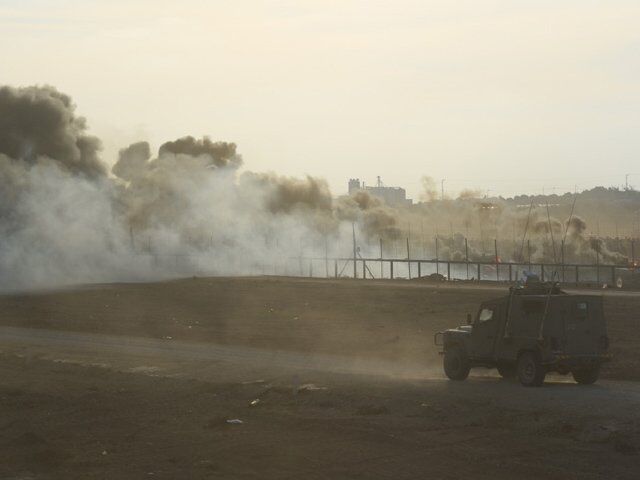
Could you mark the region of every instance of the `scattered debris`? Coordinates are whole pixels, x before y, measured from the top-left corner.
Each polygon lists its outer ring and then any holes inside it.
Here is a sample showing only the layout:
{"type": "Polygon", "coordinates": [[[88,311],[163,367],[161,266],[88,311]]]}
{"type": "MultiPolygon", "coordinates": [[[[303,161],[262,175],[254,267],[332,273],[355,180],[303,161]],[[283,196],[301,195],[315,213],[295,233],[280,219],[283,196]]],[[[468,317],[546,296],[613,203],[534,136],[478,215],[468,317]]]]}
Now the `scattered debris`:
{"type": "Polygon", "coordinates": [[[244,422],[242,420],[238,419],[228,419],[227,418],[226,423],[231,424],[243,424],[244,422]]]}
{"type": "Polygon", "coordinates": [[[259,379],[257,380],[247,381],[241,382],[242,385],[246,385],[259,384],[265,383],[265,380],[263,379],[259,379]]]}
{"type": "Polygon", "coordinates": [[[301,385],[298,389],[298,392],[303,391],[311,391],[326,390],[329,388],[322,386],[318,386],[314,384],[310,383],[309,384],[305,384],[301,385]]]}
{"type": "Polygon", "coordinates": [[[255,399],[250,402],[250,406],[257,406],[260,402],[261,401],[258,397],[257,399],[255,399]]]}
{"type": "Polygon", "coordinates": [[[159,371],[160,369],[159,367],[155,366],[147,366],[141,365],[143,366],[134,367],[129,369],[129,372],[134,373],[140,373],[151,374],[159,371]]]}

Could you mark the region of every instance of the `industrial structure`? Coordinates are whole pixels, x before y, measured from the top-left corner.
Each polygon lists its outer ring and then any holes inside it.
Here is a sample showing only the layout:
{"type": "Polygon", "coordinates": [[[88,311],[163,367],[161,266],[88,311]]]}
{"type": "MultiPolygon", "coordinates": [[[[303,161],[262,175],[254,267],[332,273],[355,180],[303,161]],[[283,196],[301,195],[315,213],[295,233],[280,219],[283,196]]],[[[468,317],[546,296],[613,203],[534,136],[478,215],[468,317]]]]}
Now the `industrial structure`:
{"type": "Polygon", "coordinates": [[[388,206],[408,206],[412,205],[412,200],[406,198],[406,189],[399,187],[388,187],[383,184],[379,175],[375,186],[366,186],[364,182],[360,182],[359,178],[349,180],[348,187],[348,192],[350,196],[359,191],[365,191],[373,196],[383,200],[388,206]]]}

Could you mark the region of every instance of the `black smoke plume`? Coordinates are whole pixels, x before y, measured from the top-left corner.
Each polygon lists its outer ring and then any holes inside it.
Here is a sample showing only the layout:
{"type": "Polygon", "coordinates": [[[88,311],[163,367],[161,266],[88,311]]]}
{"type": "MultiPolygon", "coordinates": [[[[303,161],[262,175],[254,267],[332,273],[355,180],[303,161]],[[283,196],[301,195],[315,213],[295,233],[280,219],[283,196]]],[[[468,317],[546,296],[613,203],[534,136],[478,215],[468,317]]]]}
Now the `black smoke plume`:
{"type": "Polygon", "coordinates": [[[80,174],[92,179],[105,175],[106,169],[98,156],[102,144],[98,138],[86,134],[87,128],[85,118],[75,115],[75,106],[70,97],[49,86],[17,88],[5,86],[0,88],[0,152],[13,159],[33,164],[43,157],[54,161],[62,168],[74,174],[80,174]]]}

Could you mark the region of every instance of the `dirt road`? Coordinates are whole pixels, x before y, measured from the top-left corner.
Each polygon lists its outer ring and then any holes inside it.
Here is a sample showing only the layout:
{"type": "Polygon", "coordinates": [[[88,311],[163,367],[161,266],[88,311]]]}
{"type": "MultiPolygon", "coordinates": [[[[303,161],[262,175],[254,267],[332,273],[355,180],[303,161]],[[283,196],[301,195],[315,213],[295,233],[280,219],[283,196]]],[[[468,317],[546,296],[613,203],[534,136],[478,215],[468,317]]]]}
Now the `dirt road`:
{"type": "MultiPolygon", "coordinates": [[[[45,358],[55,361],[107,367],[123,365],[131,371],[158,376],[209,379],[210,372],[203,374],[199,371],[203,363],[221,369],[234,370],[234,375],[248,369],[254,374],[261,373],[268,377],[277,372],[279,376],[304,376],[306,372],[321,374],[344,374],[377,377],[385,380],[402,379],[422,388],[425,396],[430,397],[434,391],[456,393],[478,401],[490,400],[497,406],[535,409],[542,403],[560,412],[567,411],[581,415],[590,414],[596,404],[600,413],[627,419],[640,418],[640,383],[620,381],[600,381],[595,387],[587,388],[576,385],[569,377],[549,375],[547,383],[555,388],[535,389],[518,388],[515,383],[500,381],[499,375],[487,370],[474,370],[473,378],[484,387],[448,381],[443,375],[440,367],[430,369],[420,365],[406,365],[380,360],[356,360],[347,356],[283,351],[179,341],[171,339],[160,340],[141,337],[132,337],[9,327],[0,327],[0,334],[6,351],[18,352],[22,356],[45,358]]],[[[215,374],[216,379],[220,381],[220,374],[215,374]]]]}
{"type": "MultiPolygon", "coordinates": [[[[488,285],[442,284],[402,281],[368,281],[280,278],[198,278],[156,283],[96,285],[58,291],[0,295],[0,325],[159,338],[278,350],[347,356],[361,360],[382,360],[403,365],[440,368],[440,359],[432,340],[435,332],[464,323],[467,313],[476,311],[480,302],[506,293],[505,288],[488,285]]],[[[602,372],[605,379],[640,380],[640,326],[636,317],[640,307],[640,296],[623,292],[600,290],[605,296],[605,310],[614,361],[606,365],[602,372]]]]}

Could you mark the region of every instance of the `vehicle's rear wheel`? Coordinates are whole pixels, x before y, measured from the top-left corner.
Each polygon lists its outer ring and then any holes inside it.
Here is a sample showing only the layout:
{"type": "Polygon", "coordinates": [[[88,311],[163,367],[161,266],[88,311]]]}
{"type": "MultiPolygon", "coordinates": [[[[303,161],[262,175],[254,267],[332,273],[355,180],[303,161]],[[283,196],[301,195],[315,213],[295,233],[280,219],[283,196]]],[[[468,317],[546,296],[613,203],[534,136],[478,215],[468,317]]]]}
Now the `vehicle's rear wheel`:
{"type": "Polygon", "coordinates": [[[546,368],[540,363],[539,355],[533,352],[523,352],[518,359],[517,368],[517,375],[520,382],[523,386],[531,387],[532,386],[541,386],[544,382],[546,374],[546,368]]]}
{"type": "Polygon", "coordinates": [[[516,366],[511,364],[498,364],[497,367],[498,372],[503,378],[507,379],[511,379],[516,377],[516,366]]]}
{"type": "Polygon", "coordinates": [[[584,368],[572,371],[573,379],[578,383],[584,385],[588,385],[592,384],[596,382],[599,376],[599,367],[592,367],[590,368],[584,368]]]}
{"type": "Polygon", "coordinates": [[[444,356],[443,363],[445,374],[449,379],[458,381],[465,380],[468,376],[470,369],[469,361],[465,351],[462,348],[454,346],[446,350],[444,356]]]}

